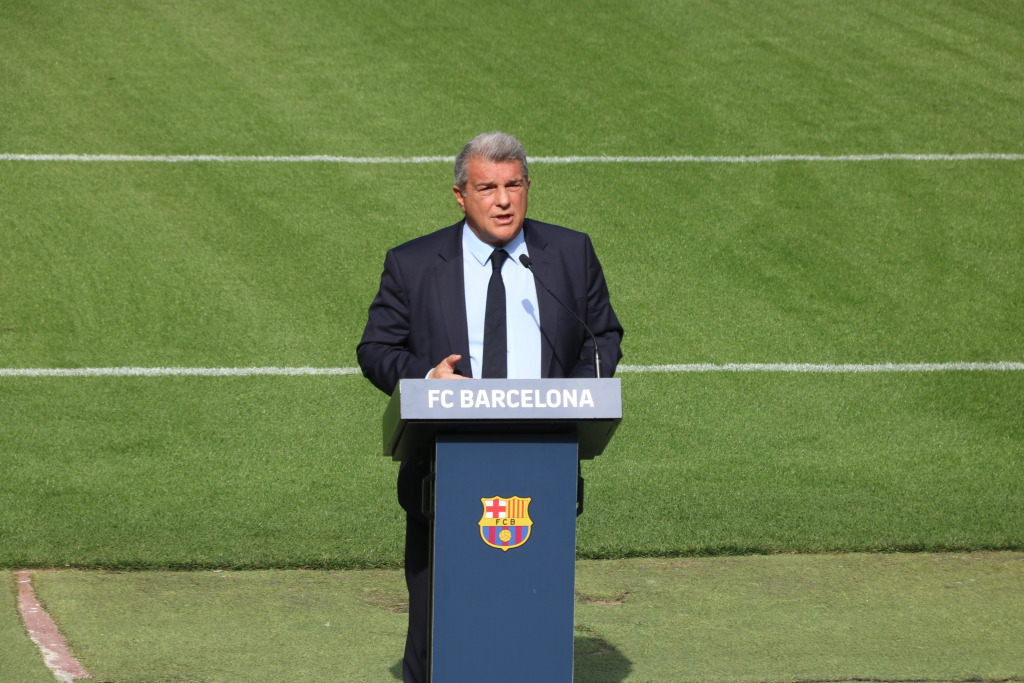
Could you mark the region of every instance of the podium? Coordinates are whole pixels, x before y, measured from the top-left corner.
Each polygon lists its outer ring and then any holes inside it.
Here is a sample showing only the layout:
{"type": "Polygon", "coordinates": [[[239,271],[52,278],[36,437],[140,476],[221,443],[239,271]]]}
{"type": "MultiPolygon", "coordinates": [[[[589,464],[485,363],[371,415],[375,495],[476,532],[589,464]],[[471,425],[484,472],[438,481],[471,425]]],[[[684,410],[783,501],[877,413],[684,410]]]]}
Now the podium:
{"type": "Polygon", "coordinates": [[[622,418],[620,379],[604,379],[549,379],[401,380],[385,411],[383,423],[384,454],[395,460],[429,460],[432,464],[432,479],[431,619],[430,674],[435,683],[481,680],[498,682],[572,682],[573,676],[574,588],[578,461],[600,455],[622,418]]]}

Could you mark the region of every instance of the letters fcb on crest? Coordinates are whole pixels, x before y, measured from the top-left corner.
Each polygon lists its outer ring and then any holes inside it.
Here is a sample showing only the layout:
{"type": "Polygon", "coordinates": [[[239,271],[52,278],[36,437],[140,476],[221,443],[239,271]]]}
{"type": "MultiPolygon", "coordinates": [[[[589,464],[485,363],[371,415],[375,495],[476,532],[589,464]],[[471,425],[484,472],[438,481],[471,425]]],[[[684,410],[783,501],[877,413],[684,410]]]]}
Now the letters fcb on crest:
{"type": "Polygon", "coordinates": [[[483,513],[479,522],[481,537],[486,544],[504,551],[523,545],[530,537],[532,522],[529,516],[529,505],[533,498],[515,496],[508,498],[496,497],[480,498],[483,505],[483,513]]]}

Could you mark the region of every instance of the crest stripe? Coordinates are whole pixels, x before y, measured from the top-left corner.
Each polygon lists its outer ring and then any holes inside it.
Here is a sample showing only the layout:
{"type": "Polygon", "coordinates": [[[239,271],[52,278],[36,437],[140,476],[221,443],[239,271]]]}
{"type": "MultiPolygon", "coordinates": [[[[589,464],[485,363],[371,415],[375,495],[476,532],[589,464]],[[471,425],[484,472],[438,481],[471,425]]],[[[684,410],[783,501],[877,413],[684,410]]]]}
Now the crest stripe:
{"type": "Polygon", "coordinates": [[[529,515],[529,505],[533,498],[514,496],[507,498],[496,496],[488,498],[479,498],[484,508],[479,523],[481,538],[487,545],[503,550],[507,550],[518,547],[530,539],[533,522],[529,515]]]}

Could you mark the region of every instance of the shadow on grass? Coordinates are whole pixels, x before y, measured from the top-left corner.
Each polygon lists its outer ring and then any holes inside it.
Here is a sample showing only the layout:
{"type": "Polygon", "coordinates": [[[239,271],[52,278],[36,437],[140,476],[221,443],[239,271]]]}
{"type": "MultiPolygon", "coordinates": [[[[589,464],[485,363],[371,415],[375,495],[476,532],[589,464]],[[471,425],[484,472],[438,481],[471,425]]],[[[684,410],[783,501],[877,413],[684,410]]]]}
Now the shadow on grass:
{"type": "Polygon", "coordinates": [[[619,683],[627,678],[632,670],[632,662],[627,658],[613,645],[588,629],[577,625],[577,633],[574,639],[574,683],[619,683]]]}
{"type": "MultiPolygon", "coordinates": [[[[618,651],[614,645],[590,632],[585,635],[576,635],[574,639],[574,683],[620,683],[626,679],[632,670],[632,662],[618,651]]],[[[402,681],[403,663],[400,658],[389,670],[394,680],[402,681]]],[[[577,631],[586,630],[577,625],[577,631]]]]}

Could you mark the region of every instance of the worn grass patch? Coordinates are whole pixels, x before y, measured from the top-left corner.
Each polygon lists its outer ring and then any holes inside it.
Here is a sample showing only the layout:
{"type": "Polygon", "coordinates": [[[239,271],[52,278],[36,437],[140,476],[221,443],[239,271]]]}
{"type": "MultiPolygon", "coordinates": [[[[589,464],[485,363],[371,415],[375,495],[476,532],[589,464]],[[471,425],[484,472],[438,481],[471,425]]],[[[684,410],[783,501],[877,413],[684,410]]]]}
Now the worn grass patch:
{"type": "Polygon", "coordinates": [[[576,591],[587,599],[577,601],[577,632],[593,642],[607,644],[577,655],[577,670],[587,682],[660,681],[924,680],[1005,679],[1020,676],[1024,669],[1020,635],[1024,619],[1024,554],[918,554],[777,555],[757,557],[619,561],[580,563],[576,591]]]}
{"type": "Polygon", "coordinates": [[[36,575],[37,589],[86,667],[98,680],[143,682],[152,681],[389,681],[388,669],[400,659],[404,644],[406,617],[402,608],[407,599],[400,571],[322,572],[307,571],[219,572],[64,572],[36,575]]]}
{"type": "MultiPolygon", "coordinates": [[[[580,561],[577,566],[575,680],[589,683],[713,681],[874,680],[1009,680],[1024,675],[1020,634],[1024,629],[1024,553],[978,553],[974,554],[854,554],[580,561]]],[[[406,620],[404,582],[400,571],[114,572],[63,571],[37,574],[34,580],[41,599],[63,629],[84,665],[100,680],[143,683],[174,680],[219,681],[388,681],[397,678],[406,620]]]]}

